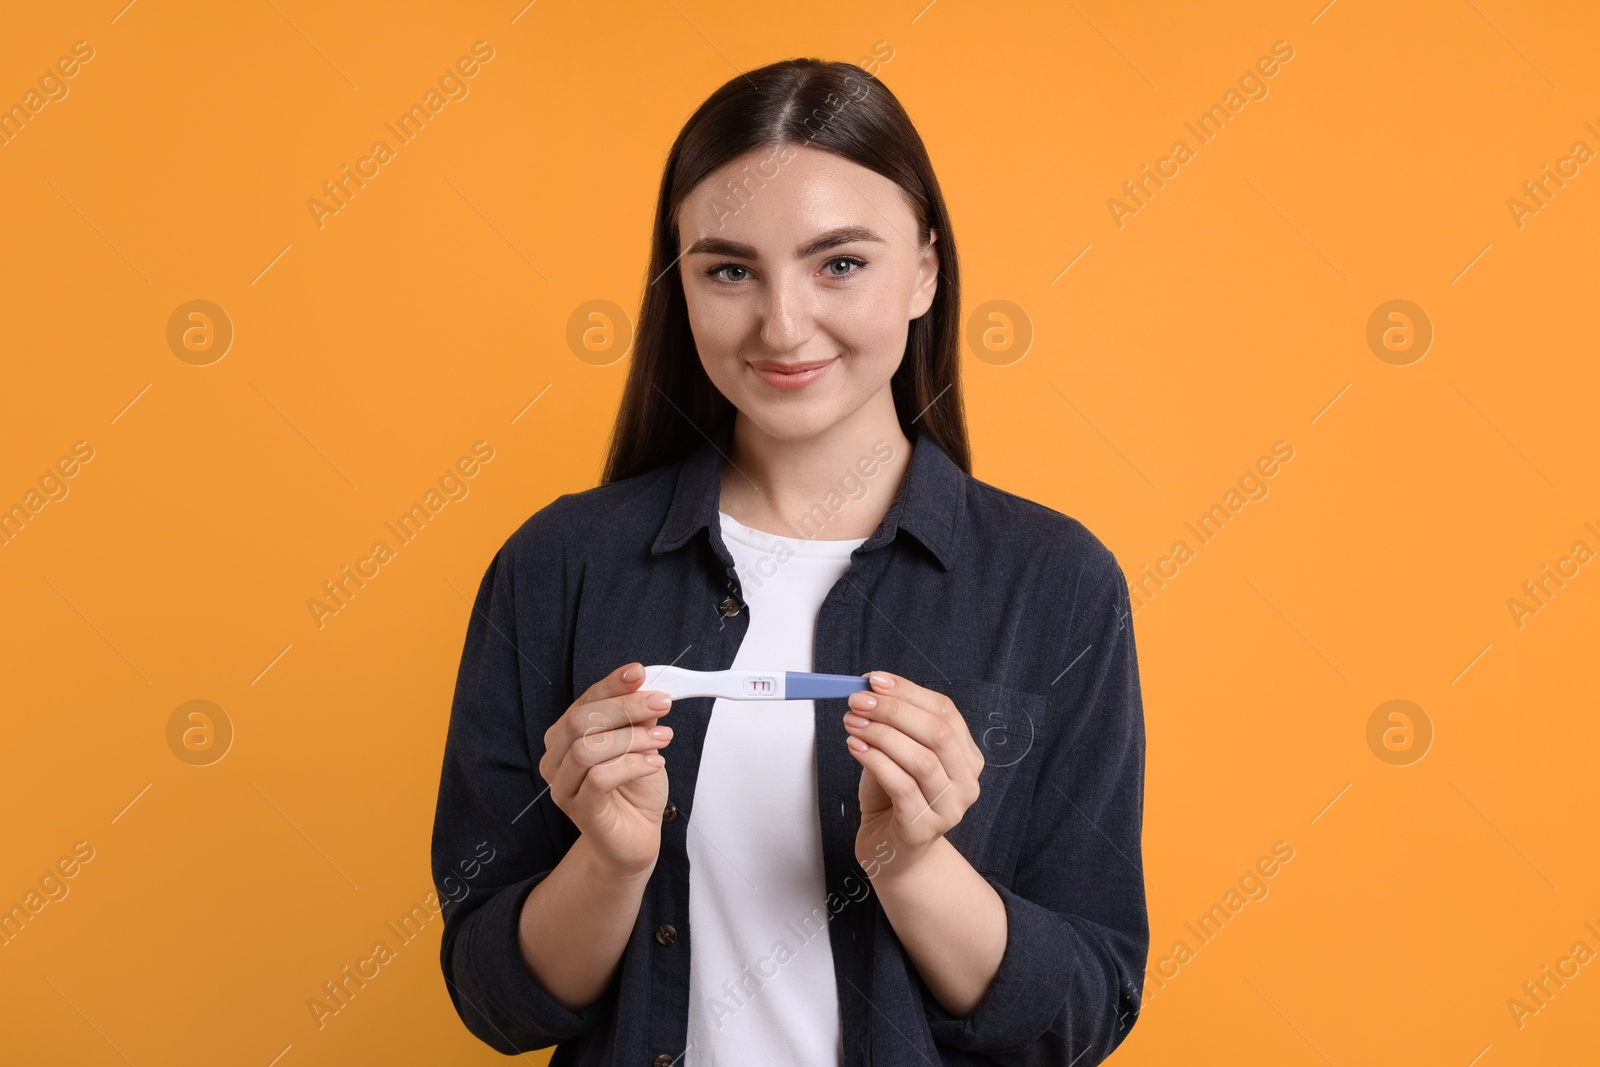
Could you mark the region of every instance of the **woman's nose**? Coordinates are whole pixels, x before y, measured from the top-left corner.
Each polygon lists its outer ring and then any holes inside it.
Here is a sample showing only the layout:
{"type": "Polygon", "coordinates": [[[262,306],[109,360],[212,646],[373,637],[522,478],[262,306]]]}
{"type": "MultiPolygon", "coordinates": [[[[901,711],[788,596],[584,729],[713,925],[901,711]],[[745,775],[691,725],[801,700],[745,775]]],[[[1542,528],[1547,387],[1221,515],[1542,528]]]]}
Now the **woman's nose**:
{"type": "Polygon", "coordinates": [[[768,291],[762,314],[761,338],[764,344],[773,352],[787,352],[797,349],[809,339],[814,330],[808,294],[802,280],[783,278],[772,284],[768,291]]]}

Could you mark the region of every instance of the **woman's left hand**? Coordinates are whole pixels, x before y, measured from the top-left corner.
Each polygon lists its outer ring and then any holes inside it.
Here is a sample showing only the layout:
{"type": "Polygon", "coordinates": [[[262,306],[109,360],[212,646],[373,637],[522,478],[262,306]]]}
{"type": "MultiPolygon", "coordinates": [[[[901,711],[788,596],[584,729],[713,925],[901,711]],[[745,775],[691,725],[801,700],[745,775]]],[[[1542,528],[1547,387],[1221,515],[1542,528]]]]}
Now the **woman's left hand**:
{"type": "Polygon", "coordinates": [[[959,710],[947,696],[886,672],[871,672],[871,690],[854,693],[847,699],[851,709],[844,717],[848,749],[864,767],[859,789],[861,820],[855,848],[857,859],[872,878],[885,862],[897,868],[912,865],[955,825],[977,798],[984,758],[959,710]],[[886,860],[883,849],[885,842],[890,850],[886,860]]]}

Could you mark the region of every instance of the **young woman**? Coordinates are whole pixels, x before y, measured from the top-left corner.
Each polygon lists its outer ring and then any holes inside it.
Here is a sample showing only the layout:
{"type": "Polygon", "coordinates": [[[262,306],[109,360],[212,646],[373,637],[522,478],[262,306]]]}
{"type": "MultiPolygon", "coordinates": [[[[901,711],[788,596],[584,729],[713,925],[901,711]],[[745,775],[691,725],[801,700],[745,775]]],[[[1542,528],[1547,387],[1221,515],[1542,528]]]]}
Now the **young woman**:
{"type": "Polygon", "coordinates": [[[1145,730],[1126,582],[1113,554],[1077,520],[972,478],[959,383],[959,275],[950,221],[924,146],[898,101],[878,80],[848,64],[794,59],[734,77],[692,115],[665,162],[638,336],[602,485],[549,502],[507,540],[486,571],[470,619],[448,730],[432,845],[433,875],[446,908],[441,963],[454,1006],[471,1033],[505,1054],[558,1045],[554,1065],[1097,1064],[1123,1040],[1138,1014],[1149,937],[1140,861],[1145,730]],[[667,696],[643,686],[644,666],[869,674],[870,689],[845,698],[756,702],[667,696]]]}

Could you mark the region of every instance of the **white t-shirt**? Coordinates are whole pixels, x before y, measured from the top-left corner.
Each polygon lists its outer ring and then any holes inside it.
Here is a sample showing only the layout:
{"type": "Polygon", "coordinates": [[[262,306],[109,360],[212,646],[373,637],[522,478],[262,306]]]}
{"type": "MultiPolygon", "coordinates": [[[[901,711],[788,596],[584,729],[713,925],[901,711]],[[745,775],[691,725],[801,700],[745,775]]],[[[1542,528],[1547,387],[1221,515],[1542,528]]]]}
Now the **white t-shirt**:
{"type": "MultiPolygon", "coordinates": [[[[687,845],[690,869],[689,914],[692,934],[688,1044],[683,1067],[731,1067],[838,1064],[842,1056],[842,1036],[829,933],[815,769],[815,701],[735,701],[715,699],[695,785],[687,845]]],[[[735,561],[749,625],[731,667],[812,671],[815,625],[822,600],[850,566],[850,553],[867,539],[813,540],[786,538],[749,528],[721,513],[722,537],[735,561]]]]}

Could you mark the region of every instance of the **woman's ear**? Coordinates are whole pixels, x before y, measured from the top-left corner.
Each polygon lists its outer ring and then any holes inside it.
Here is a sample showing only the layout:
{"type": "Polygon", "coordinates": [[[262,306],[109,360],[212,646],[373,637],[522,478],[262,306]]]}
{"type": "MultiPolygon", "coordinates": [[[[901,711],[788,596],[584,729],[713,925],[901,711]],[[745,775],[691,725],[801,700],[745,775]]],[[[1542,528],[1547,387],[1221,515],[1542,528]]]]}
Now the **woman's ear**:
{"type": "Polygon", "coordinates": [[[912,320],[920,317],[928,311],[937,292],[940,260],[936,245],[938,231],[930,228],[928,246],[921,252],[918,267],[918,280],[912,295],[908,318],[912,320]]]}

